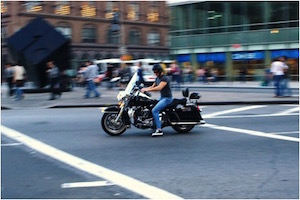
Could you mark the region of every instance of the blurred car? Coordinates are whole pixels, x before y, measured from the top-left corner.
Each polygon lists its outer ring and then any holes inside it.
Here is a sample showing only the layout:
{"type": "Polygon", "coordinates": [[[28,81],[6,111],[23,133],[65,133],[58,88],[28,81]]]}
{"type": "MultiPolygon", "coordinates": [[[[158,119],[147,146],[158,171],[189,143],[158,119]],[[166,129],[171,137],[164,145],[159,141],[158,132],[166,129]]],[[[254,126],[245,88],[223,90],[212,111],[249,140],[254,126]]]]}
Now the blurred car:
{"type": "MultiPolygon", "coordinates": [[[[151,86],[155,80],[156,79],[156,75],[154,74],[152,70],[152,66],[150,65],[143,65],[142,67],[143,71],[143,75],[144,83],[145,86],[151,86]]],[[[131,73],[132,75],[137,71],[139,67],[137,66],[132,66],[130,67],[131,69],[131,73]]]]}

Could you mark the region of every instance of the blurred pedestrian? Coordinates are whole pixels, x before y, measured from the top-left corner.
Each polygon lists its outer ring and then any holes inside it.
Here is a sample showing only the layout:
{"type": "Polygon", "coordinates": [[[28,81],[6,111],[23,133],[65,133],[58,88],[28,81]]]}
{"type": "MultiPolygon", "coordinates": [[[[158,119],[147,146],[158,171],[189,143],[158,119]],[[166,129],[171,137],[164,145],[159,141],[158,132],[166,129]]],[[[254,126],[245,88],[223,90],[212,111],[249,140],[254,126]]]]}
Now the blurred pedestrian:
{"type": "Polygon", "coordinates": [[[136,85],[139,85],[143,83],[144,85],[145,80],[144,82],[143,73],[142,62],[138,62],[138,68],[137,72],[138,80],[137,79],[136,85]]]}
{"type": "Polygon", "coordinates": [[[198,81],[201,82],[205,83],[206,79],[205,73],[206,73],[205,69],[202,67],[201,67],[195,72],[197,73],[198,81]]]}
{"type": "Polygon", "coordinates": [[[50,82],[50,96],[49,100],[55,100],[57,96],[60,98],[62,94],[61,87],[60,73],[59,68],[55,65],[54,61],[49,61],[47,62],[47,66],[48,70],[47,71],[50,82]]]}
{"type": "Polygon", "coordinates": [[[87,62],[87,67],[85,71],[85,77],[87,82],[86,93],[84,97],[84,98],[88,98],[90,97],[90,93],[93,92],[95,98],[99,98],[101,95],[97,90],[97,88],[94,82],[94,79],[98,77],[98,66],[94,64],[90,61],[87,62]]]}
{"type": "Polygon", "coordinates": [[[238,78],[240,78],[240,82],[241,82],[245,83],[246,81],[247,74],[247,70],[246,66],[243,66],[240,70],[240,74],[239,72],[240,77],[238,78]]]}
{"type": "Polygon", "coordinates": [[[7,92],[8,97],[11,97],[13,94],[13,85],[14,71],[12,65],[13,64],[9,62],[5,64],[4,76],[6,83],[7,81],[8,89],[8,94],[7,92]]]}
{"type": "Polygon", "coordinates": [[[287,64],[286,63],[286,58],[287,57],[284,56],[280,57],[280,61],[284,63],[285,65],[285,67],[283,71],[284,73],[284,75],[282,83],[282,87],[283,93],[282,95],[288,97],[292,96],[292,92],[290,87],[289,85],[290,79],[289,68],[287,64]]]}
{"type": "Polygon", "coordinates": [[[174,60],[170,66],[171,68],[172,77],[172,81],[177,83],[178,88],[176,88],[180,90],[181,74],[181,70],[177,64],[178,63],[174,60]]]}
{"type": "Polygon", "coordinates": [[[287,67],[284,62],[281,61],[280,58],[276,58],[271,64],[271,71],[273,75],[273,79],[275,87],[275,96],[273,97],[282,97],[283,95],[283,84],[282,84],[284,77],[284,71],[287,67]]]}
{"type": "Polygon", "coordinates": [[[19,65],[19,63],[18,63],[13,67],[14,73],[13,83],[14,83],[16,88],[15,93],[15,99],[16,101],[24,99],[24,93],[21,87],[23,87],[25,82],[26,76],[26,71],[24,67],[19,65]]]}

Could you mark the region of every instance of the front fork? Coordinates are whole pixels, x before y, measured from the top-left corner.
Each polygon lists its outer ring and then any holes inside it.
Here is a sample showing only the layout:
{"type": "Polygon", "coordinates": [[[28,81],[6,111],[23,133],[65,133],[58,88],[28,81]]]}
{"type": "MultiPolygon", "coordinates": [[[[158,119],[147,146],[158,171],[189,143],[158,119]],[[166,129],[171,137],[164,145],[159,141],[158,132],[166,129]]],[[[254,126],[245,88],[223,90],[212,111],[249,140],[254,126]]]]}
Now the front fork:
{"type": "Polygon", "coordinates": [[[122,115],[124,110],[124,102],[122,102],[120,106],[120,110],[115,120],[115,122],[116,124],[122,115]]]}

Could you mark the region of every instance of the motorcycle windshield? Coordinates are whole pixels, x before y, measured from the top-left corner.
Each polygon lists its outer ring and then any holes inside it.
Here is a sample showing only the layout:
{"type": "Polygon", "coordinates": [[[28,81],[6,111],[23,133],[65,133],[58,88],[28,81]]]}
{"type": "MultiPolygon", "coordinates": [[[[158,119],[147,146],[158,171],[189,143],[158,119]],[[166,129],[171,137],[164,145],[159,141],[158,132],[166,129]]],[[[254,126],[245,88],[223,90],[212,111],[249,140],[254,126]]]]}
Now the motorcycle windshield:
{"type": "Polygon", "coordinates": [[[128,94],[128,96],[136,84],[138,76],[137,77],[137,72],[135,72],[127,86],[125,90],[125,94],[128,94]]]}

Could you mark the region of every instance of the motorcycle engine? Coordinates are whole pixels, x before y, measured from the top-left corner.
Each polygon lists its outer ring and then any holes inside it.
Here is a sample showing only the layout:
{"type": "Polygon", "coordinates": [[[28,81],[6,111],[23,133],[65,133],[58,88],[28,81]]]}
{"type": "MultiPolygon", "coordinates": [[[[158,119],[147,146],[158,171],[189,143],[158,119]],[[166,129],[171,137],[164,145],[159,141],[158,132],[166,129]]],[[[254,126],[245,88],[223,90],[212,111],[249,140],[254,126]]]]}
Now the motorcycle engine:
{"type": "Polygon", "coordinates": [[[144,129],[153,127],[153,117],[150,109],[149,109],[145,107],[138,107],[136,108],[138,109],[134,110],[133,117],[134,121],[134,125],[138,128],[140,128],[144,129]]]}

